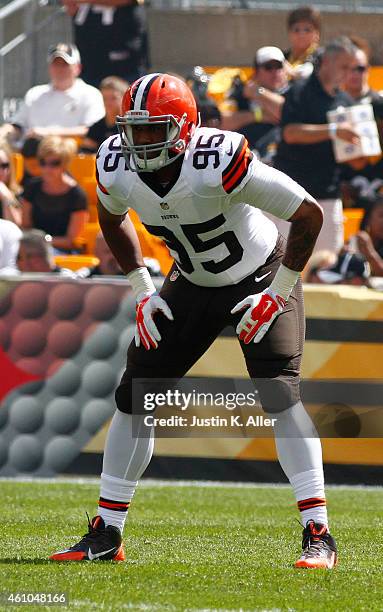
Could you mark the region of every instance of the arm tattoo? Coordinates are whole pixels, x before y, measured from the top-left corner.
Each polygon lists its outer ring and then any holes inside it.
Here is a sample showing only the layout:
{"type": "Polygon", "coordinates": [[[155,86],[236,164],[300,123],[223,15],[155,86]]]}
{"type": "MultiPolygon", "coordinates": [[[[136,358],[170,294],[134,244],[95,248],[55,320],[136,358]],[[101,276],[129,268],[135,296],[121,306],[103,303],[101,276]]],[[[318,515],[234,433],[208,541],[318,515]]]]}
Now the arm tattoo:
{"type": "Polygon", "coordinates": [[[291,270],[302,271],[309,258],[312,253],[317,237],[320,231],[322,222],[318,215],[313,214],[309,214],[292,221],[286,247],[286,251],[282,263],[291,270]]]}

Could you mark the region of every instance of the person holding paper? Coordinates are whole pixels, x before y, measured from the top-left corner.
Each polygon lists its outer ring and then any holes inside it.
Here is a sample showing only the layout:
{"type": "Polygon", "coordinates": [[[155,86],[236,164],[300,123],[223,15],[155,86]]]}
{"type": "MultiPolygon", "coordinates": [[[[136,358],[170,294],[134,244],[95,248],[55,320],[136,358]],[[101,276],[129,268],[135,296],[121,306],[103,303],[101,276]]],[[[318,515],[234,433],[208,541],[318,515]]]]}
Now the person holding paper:
{"type": "MultiPolygon", "coordinates": [[[[339,252],[343,245],[343,221],[342,202],[340,198],[340,167],[336,162],[333,150],[333,139],[339,138],[352,144],[358,143],[359,139],[357,132],[347,123],[336,124],[328,123],[327,113],[341,106],[346,107],[352,105],[352,98],[346,93],[340,90],[345,78],[356,49],[352,42],[347,37],[340,37],[329,43],[324,49],[319,63],[312,75],[308,78],[295,82],[287,93],[281,119],[282,137],[274,163],[275,167],[284,172],[301,184],[319,201],[324,210],[324,222],[316,244],[315,250],[327,249],[335,253],[339,252]]],[[[278,226],[282,234],[284,228],[278,226]]]]}

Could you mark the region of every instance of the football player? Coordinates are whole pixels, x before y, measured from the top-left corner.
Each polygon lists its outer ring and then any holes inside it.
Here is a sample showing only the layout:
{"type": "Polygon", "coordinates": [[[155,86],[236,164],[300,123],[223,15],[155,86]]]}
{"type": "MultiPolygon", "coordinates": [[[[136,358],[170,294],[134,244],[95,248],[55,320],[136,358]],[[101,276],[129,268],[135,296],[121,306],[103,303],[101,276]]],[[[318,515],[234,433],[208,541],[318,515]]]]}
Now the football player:
{"type": "Polygon", "coordinates": [[[300,399],[299,378],[304,331],[302,288],[299,276],[311,253],[322,224],[322,210],[310,195],[286,175],[263,164],[254,158],[244,137],[237,133],[198,127],[198,113],[192,93],[183,81],[167,74],[149,74],[134,82],[123,98],[122,113],[117,119],[119,134],[109,138],[101,145],[97,158],[99,221],[106,240],[131,284],[137,303],[135,340],[128,349],[126,369],[116,392],[117,407],[106,439],[98,512],[89,524],[88,532],[76,545],[50,556],[55,561],[124,559],[122,536],[125,519],[139,479],[149,463],[153,450],[153,431],[144,433],[143,414],[137,416],[137,407],[132,407],[132,380],[137,379],[181,379],[227,325],[235,326],[250,377],[255,380],[264,410],[276,417],[274,431],[279,461],[294,490],[303,525],[303,552],[295,567],[333,568],[337,559],[336,544],[328,529],[321,446],[316,430],[300,399]],[[176,261],[158,294],[144,264],[137,236],[127,213],[130,207],[136,211],[150,233],[163,239],[176,261]],[[268,212],[291,223],[286,245],[274,225],[261,211],[268,212]]]}

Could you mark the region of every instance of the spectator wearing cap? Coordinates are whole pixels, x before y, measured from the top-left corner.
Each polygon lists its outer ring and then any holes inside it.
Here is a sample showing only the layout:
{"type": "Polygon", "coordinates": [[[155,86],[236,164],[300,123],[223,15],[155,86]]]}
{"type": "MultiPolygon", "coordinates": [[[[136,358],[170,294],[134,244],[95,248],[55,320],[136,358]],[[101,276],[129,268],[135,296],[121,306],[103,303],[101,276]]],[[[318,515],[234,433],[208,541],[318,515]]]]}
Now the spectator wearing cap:
{"type": "Polygon", "coordinates": [[[289,12],[287,18],[287,29],[290,46],[285,52],[285,56],[288,63],[287,66],[289,77],[294,79],[299,78],[306,78],[312,74],[313,70],[313,65],[316,59],[320,37],[321,27],[321,16],[319,11],[315,8],[311,6],[302,6],[289,12]]]}
{"type": "Polygon", "coordinates": [[[285,58],[280,48],[272,46],[266,46],[259,49],[256,53],[254,63],[254,74],[245,84],[239,79],[235,79],[232,90],[228,93],[228,99],[232,105],[230,111],[223,111],[223,128],[238,131],[246,136],[252,149],[257,149],[257,142],[279,124],[285,97],[288,87],[288,83],[285,58]]]}
{"type": "Polygon", "coordinates": [[[73,136],[82,136],[86,134],[88,127],[103,117],[105,113],[102,96],[99,90],[84,82],[79,76],[81,72],[81,61],[79,51],[75,45],[66,43],[60,43],[49,49],[48,56],[48,65],[50,80],[48,84],[36,86],[27,91],[23,103],[12,119],[12,125],[3,126],[3,132],[13,132],[13,137],[40,137],[48,135],[73,136]]]}
{"type": "Polygon", "coordinates": [[[336,263],[330,267],[318,269],[316,272],[316,278],[315,282],[326,284],[343,284],[359,286],[365,285],[369,287],[370,269],[369,265],[364,256],[346,251],[339,254],[336,263]]]}
{"type": "MultiPolygon", "coordinates": [[[[335,160],[332,141],[336,137],[350,143],[357,143],[359,137],[355,130],[347,123],[335,124],[328,123],[327,112],[341,106],[348,106],[353,103],[349,95],[340,90],[352,60],[356,48],[347,37],[341,37],[326,45],[319,66],[308,79],[300,79],[294,82],[287,94],[281,118],[282,136],[273,165],[287,174],[303,186],[322,205],[324,212],[324,222],[314,250],[326,249],[338,254],[343,245],[343,216],[342,201],[340,197],[340,168],[335,160]]],[[[279,231],[285,231],[279,223],[279,231]]]]}

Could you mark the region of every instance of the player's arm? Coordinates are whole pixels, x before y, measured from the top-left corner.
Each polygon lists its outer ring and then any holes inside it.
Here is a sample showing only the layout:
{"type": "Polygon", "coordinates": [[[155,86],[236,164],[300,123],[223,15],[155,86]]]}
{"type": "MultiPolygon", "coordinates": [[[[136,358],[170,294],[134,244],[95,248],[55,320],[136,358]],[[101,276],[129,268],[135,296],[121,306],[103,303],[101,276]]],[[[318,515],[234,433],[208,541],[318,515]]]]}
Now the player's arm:
{"type": "Polygon", "coordinates": [[[323,220],[323,211],[320,205],[312,198],[307,193],[307,196],[289,220],[291,224],[284,257],[281,264],[292,271],[300,272],[302,271],[312,253],[316,241],[322,226],[323,220]]]}
{"type": "Polygon", "coordinates": [[[145,266],[138,237],[134,226],[127,213],[121,215],[111,214],[98,200],[98,216],[101,229],[105,239],[109,247],[119,264],[121,268],[127,275],[137,269],[145,266]]]}
{"type": "Polygon", "coordinates": [[[173,321],[173,316],[166,302],[156,293],[156,289],[144,262],[138,237],[134,226],[127,213],[119,215],[110,213],[98,200],[98,214],[100,226],[107,244],[130,282],[136,299],[136,323],[135,340],[137,348],[140,344],[147,350],[158,347],[161,336],[153,320],[154,313],[161,312],[169,319],[173,321]]]}
{"type": "Polygon", "coordinates": [[[264,292],[250,296],[235,306],[233,314],[247,309],[237,327],[238,336],[246,343],[253,341],[258,343],[264,336],[277,316],[282,312],[299,277],[312,252],[323,221],[323,212],[318,203],[299,185],[284,174],[259,162],[253,162],[250,171],[250,176],[242,189],[240,187],[232,199],[233,203],[245,202],[271,213],[280,218],[290,221],[291,225],[284,257],[280,266],[270,286],[264,292]]]}

